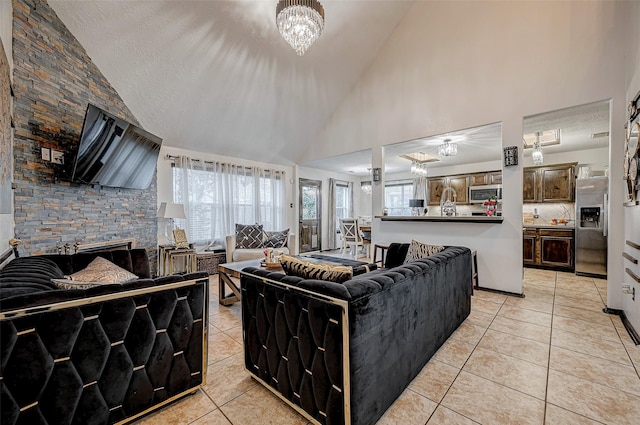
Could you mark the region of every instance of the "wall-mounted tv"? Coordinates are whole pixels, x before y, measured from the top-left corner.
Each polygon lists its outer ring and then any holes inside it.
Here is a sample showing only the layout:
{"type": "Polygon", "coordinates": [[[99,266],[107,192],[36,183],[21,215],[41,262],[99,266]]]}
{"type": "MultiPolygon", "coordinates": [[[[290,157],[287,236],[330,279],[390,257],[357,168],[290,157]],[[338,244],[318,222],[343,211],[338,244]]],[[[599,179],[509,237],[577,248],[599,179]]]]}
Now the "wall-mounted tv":
{"type": "Polygon", "coordinates": [[[162,139],[89,103],[86,112],[77,153],[72,172],[72,181],[103,186],[137,189],[144,189],[148,188],[153,179],[155,172],[162,139]]]}

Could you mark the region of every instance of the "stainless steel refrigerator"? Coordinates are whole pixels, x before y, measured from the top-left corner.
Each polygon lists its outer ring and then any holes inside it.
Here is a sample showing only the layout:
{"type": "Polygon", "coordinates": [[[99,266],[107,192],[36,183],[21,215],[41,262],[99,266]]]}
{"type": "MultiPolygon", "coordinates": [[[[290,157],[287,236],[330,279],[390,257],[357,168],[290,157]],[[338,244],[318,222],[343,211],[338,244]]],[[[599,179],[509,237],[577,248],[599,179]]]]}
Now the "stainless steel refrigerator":
{"type": "Polygon", "coordinates": [[[608,222],[608,177],[593,177],[576,180],[576,218],[575,237],[576,241],[575,254],[575,274],[606,277],[607,273],[607,244],[608,222]]]}

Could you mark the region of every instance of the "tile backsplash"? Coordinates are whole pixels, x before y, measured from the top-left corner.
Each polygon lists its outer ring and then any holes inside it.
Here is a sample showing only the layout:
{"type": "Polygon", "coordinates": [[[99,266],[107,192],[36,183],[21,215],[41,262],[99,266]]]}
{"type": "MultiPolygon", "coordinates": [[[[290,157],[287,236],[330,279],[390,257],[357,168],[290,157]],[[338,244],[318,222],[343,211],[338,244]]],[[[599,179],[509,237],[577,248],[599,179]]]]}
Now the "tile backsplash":
{"type": "Polygon", "coordinates": [[[539,217],[534,219],[534,224],[549,224],[553,218],[559,219],[563,218],[569,220],[569,224],[571,225],[575,224],[575,203],[528,203],[523,205],[523,212],[533,213],[535,218],[536,210],[539,217]]]}

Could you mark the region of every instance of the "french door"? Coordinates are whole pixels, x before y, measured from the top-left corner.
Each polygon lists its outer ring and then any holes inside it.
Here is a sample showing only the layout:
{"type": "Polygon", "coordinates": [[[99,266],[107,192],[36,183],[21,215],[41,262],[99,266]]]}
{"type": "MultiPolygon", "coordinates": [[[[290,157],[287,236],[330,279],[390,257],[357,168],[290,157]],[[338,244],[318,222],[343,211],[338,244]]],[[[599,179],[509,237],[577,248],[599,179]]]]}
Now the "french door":
{"type": "Polygon", "coordinates": [[[299,179],[299,186],[299,253],[321,250],[321,181],[305,179],[299,179]]]}

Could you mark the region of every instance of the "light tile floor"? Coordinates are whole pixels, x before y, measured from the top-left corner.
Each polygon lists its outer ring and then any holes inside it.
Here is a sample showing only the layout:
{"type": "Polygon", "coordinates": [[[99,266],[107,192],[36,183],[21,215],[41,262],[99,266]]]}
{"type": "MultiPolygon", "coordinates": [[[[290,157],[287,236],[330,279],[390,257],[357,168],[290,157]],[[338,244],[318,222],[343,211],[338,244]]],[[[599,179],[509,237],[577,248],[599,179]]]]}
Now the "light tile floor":
{"type": "MultiPolygon", "coordinates": [[[[602,313],[606,297],[606,281],[543,270],[525,269],[525,298],[510,297],[485,291],[474,291],[471,315],[449,339],[381,419],[378,424],[497,424],[545,424],[554,425],[595,424],[640,424],[640,347],[634,346],[619,317],[602,313]]],[[[204,389],[140,420],[137,424],[250,425],[307,425],[308,421],[250,378],[243,368],[241,316],[240,303],[225,308],[217,303],[217,276],[212,276],[211,284],[208,382],[204,389]]]]}

